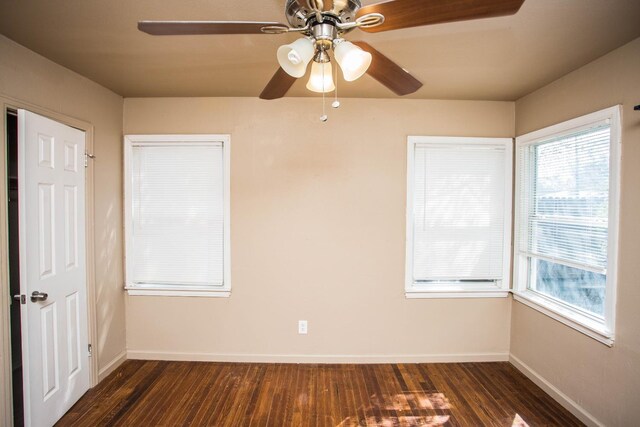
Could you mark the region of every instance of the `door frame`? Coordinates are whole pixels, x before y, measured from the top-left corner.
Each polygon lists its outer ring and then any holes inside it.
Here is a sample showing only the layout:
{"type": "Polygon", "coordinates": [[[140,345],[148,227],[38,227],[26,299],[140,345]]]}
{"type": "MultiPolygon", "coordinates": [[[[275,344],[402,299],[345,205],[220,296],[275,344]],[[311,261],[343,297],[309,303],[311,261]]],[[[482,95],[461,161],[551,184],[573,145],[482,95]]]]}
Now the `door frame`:
{"type": "MultiPolygon", "coordinates": [[[[0,152],[0,210],[0,280],[0,378],[2,386],[0,386],[0,413],[5,414],[0,420],[0,425],[13,426],[11,349],[9,297],[8,221],[7,215],[8,203],[6,172],[8,168],[6,154],[6,113],[8,109],[24,109],[51,119],[63,124],[85,131],[85,149],[87,153],[93,153],[94,143],[94,128],[91,123],[62,114],[39,106],[0,94],[0,108],[2,112],[2,120],[0,120],[0,140],[2,148],[0,152]]],[[[88,341],[92,346],[92,355],[89,359],[90,388],[98,384],[99,377],[98,371],[97,308],[95,281],[94,211],[94,171],[93,162],[88,162],[88,166],[85,170],[85,210],[87,307],[88,341]]]]}

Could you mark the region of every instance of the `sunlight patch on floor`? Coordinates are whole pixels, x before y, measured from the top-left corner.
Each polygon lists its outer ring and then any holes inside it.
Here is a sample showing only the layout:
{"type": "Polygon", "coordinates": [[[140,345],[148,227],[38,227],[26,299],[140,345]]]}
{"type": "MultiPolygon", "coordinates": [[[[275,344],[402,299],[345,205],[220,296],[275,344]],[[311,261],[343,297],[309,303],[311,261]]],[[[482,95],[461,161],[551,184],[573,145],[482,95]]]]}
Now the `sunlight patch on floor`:
{"type": "Polygon", "coordinates": [[[342,421],[337,427],[360,427],[364,426],[389,427],[436,427],[445,425],[449,421],[450,415],[436,415],[434,416],[410,416],[384,417],[379,420],[372,416],[362,419],[354,418],[350,417],[342,421]]]}
{"type": "Polygon", "coordinates": [[[353,427],[370,426],[393,427],[434,427],[441,426],[449,421],[451,415],[438,414],[439,411],[447,411],[451,409],[449,401],[443,393],[427,393],[414,391],[389,395],[373,395],[369,397],[370,405],[359,407],[357,412],[363,415],[346,417],[337,427],[353,427]]]}
{"type": "Polygon", "coordinates": [[[516,414],[512,424],[512,427],[529,427],[529,425],[523,420],[519,414],[516,414]]]}

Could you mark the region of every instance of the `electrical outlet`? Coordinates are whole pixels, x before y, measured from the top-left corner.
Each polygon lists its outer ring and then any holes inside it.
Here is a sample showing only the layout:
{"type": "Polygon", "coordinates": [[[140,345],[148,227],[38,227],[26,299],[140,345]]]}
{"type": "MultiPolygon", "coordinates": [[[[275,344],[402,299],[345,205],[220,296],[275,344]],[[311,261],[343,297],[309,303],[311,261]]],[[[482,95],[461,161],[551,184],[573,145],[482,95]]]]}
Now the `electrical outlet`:
{"type": "Polygon", "coordinates": [[[308,324],[306,320],[299,320],[298,325],[298,333],[301,334],[307,334],[308,330],[308,324]]]}

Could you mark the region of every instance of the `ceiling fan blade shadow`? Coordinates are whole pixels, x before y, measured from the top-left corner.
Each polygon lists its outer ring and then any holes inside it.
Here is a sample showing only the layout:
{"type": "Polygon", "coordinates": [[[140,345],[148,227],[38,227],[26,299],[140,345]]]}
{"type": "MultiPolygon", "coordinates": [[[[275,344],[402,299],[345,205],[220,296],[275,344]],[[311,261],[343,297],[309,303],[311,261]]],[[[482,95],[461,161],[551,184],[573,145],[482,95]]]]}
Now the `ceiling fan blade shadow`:
{"type": "Polygon", "coordinates": [[[260,95],[260,99],[271,100],[284,97],[285,95],[297,79],[291,76],[281,68],[279,68],[264,89],[260,95]]]}
{"type": "Polygon", "coordinates": [[[140,21],[138,24],[138,29],[143,32],[153,35],[203,35],[226,34],[266,34],[261,29],[268,26],[277,26],[285,28],[288,26],[275,22],[257,22],[213,21],[140,21]]]}
{"type": "Polygon", "coordinates": [[[386,17],[382,25],[360,29],[367,32],[378,32],[427,25],[475,19],[503,16],[515,14],[526,0],[388,0],[382,2],[362,7],[357,13],[358,17],[371,13],[380,13],[386,17]]]}
{"type": "Polygon", "coordinates": [[[401,67],[381,53],[365,42],[359,41],[355,41],[352,43],[368,52],[372,55],[372,61],[367,73],[372,77],[398,95],[402,96],[413,93],[422,87],[422,83],[401,67]]]}

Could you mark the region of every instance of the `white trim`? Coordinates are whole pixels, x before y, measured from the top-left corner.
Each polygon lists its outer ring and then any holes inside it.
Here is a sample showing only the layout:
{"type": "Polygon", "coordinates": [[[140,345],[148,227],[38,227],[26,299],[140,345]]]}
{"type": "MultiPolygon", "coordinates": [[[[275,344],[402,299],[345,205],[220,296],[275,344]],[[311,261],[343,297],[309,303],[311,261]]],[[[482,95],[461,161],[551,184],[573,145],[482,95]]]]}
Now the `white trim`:
{"type": "Polygon", "coordinates": [[[509,362],[561,405],[575,416],[581,421],[588,426],[595,427],[604,427],[604,424],[599,421],[592,415],[568,396],[514,355],[510,353],[509,362]]]}
{"type": "Polygon", "coordinates": [[[510,144],[514,141],[509,137],[473,137],[451,136],[430,136],[410,135],[408,137],[408,141],[413,144],[417,144],[436,145],[440,146],[443,144],[470,145],[476,145],[480,148],[484,148],[491,145],[502,148],[504,144],[510,144]]]}
{"type": "Polygon", "coordinates": [[[535,258],[539,260],[545,261],[558,264],[577,269],[580,269],[598,274],[606,274],[606,268],[600,268],[585,264],[574,262],[564,260],[564,259],[551,256],[546,256],[531,252],[519,250],[520,255],[526,258],[535,258]]]}
{"type": "Polygon", "coordinates": [[[558,304],[554,304],[533,292],[529,291],[522,292],[512,291],[515,300],[548,316],[612,348],[614,341],[614,334],[603,329],[600,323],[590,319],[586,316],[579,315],[577,311],[566,308],[558,304]]]}
{"type": "Polygon", "coordinates": [[[565,135],[581,129],[586,129],[604,123],[610,123],[611,127],[610,149],[608,243],[608,258],[604,321],[599,322],[565,305],[553,302],[527,289],[527,274],[526,257],[520,252],[520,215],[521,184],[520,162],[516,160],[515,171],[515,200],[513,261],[514,281],[512,291],[516,300],[555,319],[566,325],[583,333],[608,346],[612,346],[615,338],[615,321],[618,256],[620,197],[621,130],[622,106],[617,105],[516,137],[516,158],[521,148],[551,137],[565,135]]]}
{"type": "Polygon", "coordinates": [[[512,208],[513,171],[513,138],[463,137],[426,136],[408,136],[407,145],[406,237],[405,256],[405,298],[485,298],[504,297],[508,296],[511,277],[512,208]],[[440,146],[444,144],[451,144],[472,146],[476,145],[481,149],[493,147],[504,148],[505,156],[504,174],[505,180],[505,194],[503,262],[503,273],[497,286],[478,285],[472,283],[459,285],[455,288],[448,286],[437,285],[429,288],[425,285],[416,284],[413,279],[413,209],[414,171],[415,148],[417,144],[440,146]]]}
{"type": "Polygon", "coordinates": [[[609,187],[608,250],[607,280],[605,302],[605,326],[609,331],[615,332],[615,324],[617,297],[617,288],[619,237],[620,201],[621,164],[622,124],[622,105],[609,108],[611,115],[611,135],[609,187]]]}
{"type": "Polygon", "coordinates": [[[127,351],[123,349],[123,351],[116,356],[116,357],[106,364],[99,372],[98,377],[100,382],[101,382],[127,360],[127,351]]]}
{"type": "Polygon", "coordinates": [[[549,137],[561,136],[565,135],[600,124],[604,123],[608,120],[615,119],[616,115],[620,116],[621,106],[617,105],[571,119],[516,137],[517,144],[522,145],[527,145],[549,137]]]}
{"type": "Polygon", "coordinates": [[[186,297],[202,297],[225,298],[231,296],[231,292],[227,290],[183,290],[175,289],[171,290],[155,289],[144,289],[128,287],[125,288],[130,296],[163,296],[186,297]]]}
{"type": "Polygon", "coordinates": [[[125,136],[125,138],[132,142],[141,143],[151,143],[151,144],[160,142],[179,143],[195,143],[200,142],[209,143],[213,141],[217,141],[223,143],[229,143],[230,138],[229,134],[130,134],[125,136]]]}
{"type": "Polygon", "coordinates": [[[481,291],[459,291],[455,292],[433,291],[417,291],[414,290],[410,291],[406,291],[404,296],[408,299],[426,299],[433,298],[437,299],[439,298],[443,299],[454,298],[506,298],[509,294],[509,290],[481,291]]]}
{"type": "Polygon", "coordinates": [[[324,363],[328,364],[339,363],[358,364],[381,363],[453,363],[476,362],[490,362],[509,361],[509,356],[508,352],[496,353],[476,353],[442,354],[392,355],[316,355],[282,354],[278,355],[264,354],[224,354],[189,352],[172,352],[158,351],[128,350],[127,359],[140,360],[194,361],[211,362],[264,363],[324,363]]]}
{"type": "MultiPolygon", "coordinates": [[[[205,141],[199,140],[195,141],[183,140],[178,140],[178,138],[173,138],[161,140],[149,141],[139,141],[135,138],[139,137],[134,135],[132,136],[132,145],[135,147],[162,147],[167,145],[165,144],[173,144],[182,146],[197,147],[209,146],[218,147],[223,147],[223,141],[218,141],[213,140],[205,141]]],[[[167,135],[159,135],[160,138],[167,135]]],[[[201,136],[199,135],[193,135],[196,136],[201,136]]]]}
{"type": "Polygon", "coordinates": [[[414,178],[415,150],[415,137],[409,136],[407,143],[407,171],[406,210],[405,216],[406,220],[405,226],[406,230],[405,235],[405,296],[413,290],[414,281],[413,280],[413,249],[414,245],[413,234],[413,220],[414,205],[413,200],[415,179],[414,178]]]}
{"type": "Polygon", "coordinates": [[[11,299],[9,278],[8,237],[8,193],[7,172],[8,168],[7,153],[7,144],[6,117],[8,104],[0,93],[0,104],[2,108],[2,118],[0,118],[0,140],[2,144],[0,151],[0,204],[0,362],[2,366],[0,366],[0,426],[13,426],[12,383],[12,368],[10,314],[11,299]]]}
{"type": "MultiPolygon", "coordinates": [[[[230,187],[231,167],[231,142],[230,135],[223,135],[223,139],[224,185],[224,193],[223,197],[224,201],[224,225],[224,242],[223,279],[223,287],[230,292],[232,283],[231,276],[231,226],[231,212],[230,208],[231,204],[231,191],[230,187]]],[[[230,296],[230,293],[226,296],[230,296]]]]}
{"type": "Polygon", "coordinates": [[[166,134],[162,135],[124,135],[124,212],[125,288],[130,296],[166,296],[229,297],[231,293],[231,277],[230,206],[230,190],[231,144],[230,135],[226,134],[166,134]],[[131,163],[132,147],[137,146],[150,146],[161,145],[167,143],[178,143],[193,146],[216,143],[223,147],[223,162],[224,192],[223,199],[224,219],[223,223],[224,229],[224,246],[223,285],[204,289],[200,287],[196,289],[176,286],[170,287],[163,285],[155,287],[149,285],[143,286],[130,282],[132,264],[128,258],[132,251],[129,235],[133,220],[129,206],[131,206],[131,163]]]}

